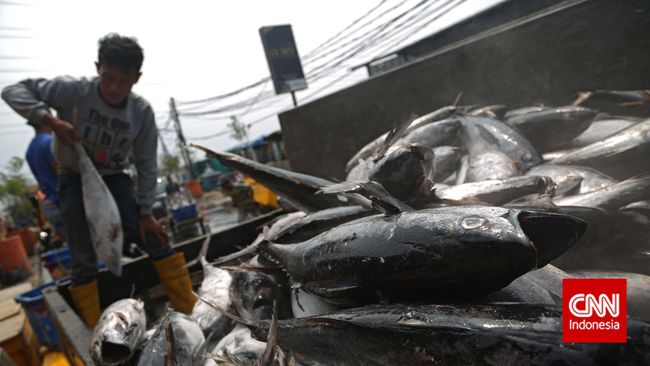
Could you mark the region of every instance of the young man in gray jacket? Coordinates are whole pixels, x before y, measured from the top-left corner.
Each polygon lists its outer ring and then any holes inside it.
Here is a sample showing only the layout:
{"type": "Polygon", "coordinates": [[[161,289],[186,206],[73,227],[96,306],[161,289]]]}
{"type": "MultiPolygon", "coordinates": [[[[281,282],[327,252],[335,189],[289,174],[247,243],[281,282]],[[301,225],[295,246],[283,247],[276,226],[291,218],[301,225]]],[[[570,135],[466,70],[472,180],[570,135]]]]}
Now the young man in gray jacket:
{"type": "Polygon", "coordinates": [[[71,285],[70,291],[78,311],[88,326],[94,326],[100,315],[100,310],[96,279],[97,261],[84,211],[77,155],[73,147],[73,141],[80,141],[114,197],[118,206],[126,236],[139,244],[150,256],[172,303],[177,310],[187,313],[191,312],[195,299],[191,291],[191,284],[183,255],[172,251],[165,231],[151,215],[151,208],[154,201],[157,175],[157,129],[152,108],[146,100],[130,91],[141,75],[140,69],[143,61],[143,51],[135,39],[112,33],[99,40],[97,68],[98,77],[77,79],[65,76],[52,79],[28,79],[7,87],[2,92],[3,99],[18,113],[35,125],[44,124],[53,130],[56,137],[54,145],[55,155],[58,165],[60,203],[72,260],[71,285]],[[137,191],[132,181],[122,170],[127,166],[129,155],[133,155],[137,173],[137,191]],[[49,112],[50,108],[57,111],[56,117],[49,112]]]}

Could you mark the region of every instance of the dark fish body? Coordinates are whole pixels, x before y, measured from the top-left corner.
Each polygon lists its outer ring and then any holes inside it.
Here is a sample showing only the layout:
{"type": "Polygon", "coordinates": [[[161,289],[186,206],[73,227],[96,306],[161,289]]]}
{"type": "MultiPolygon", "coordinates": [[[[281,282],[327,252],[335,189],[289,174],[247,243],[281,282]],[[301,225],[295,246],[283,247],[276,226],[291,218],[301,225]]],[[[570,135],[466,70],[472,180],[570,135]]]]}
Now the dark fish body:
{"type": "Polygon", "coordinates": [[[436,196],[442,199],[461,200],[469,198],[474,198],[489,205],[502,205],[524,196],[532,194],[541,194],[553,189],[554,184],[552,180],[546,177],[536,176],[520,176],[499,180],[488,180],[452,186],[436,190],[436,196]]]}
{"type": "Polygon", "coordinates": [[[433,157],[433,153],[431,149],[416,145],[410,145],[406,146],[397,146],[388,151],[385,156],[375,163],[368,173],[368,180],[378,182],[392,195],[398,199],[407,202],[411,201],[419,195],[422,185],[428,175],[428,170],[433,157]]]}
{"type": "MultiPolygon", "coordinates": [[[[404,134],[408,134],[413,131],[436,121],[443,120],[462,110],[467,107],[451,106],[446,106],[432,112],[417,118],[411,122],[404,132],[404,134]]],[[[385,143],[388,132],[378,137],[361,148],[347,163],[345,171],[349,173],[359,162],[361,160],[367,159],[377,152],[385,143]]]]}
{"type": "Polygon", "coordinates": [[[379,290],[408,298],[418,292],[434,298],[480,296],[505,286],[513,279],[566,250],[580,235],[584,227],[581,221],[568,216],[511,210],[495,207],[463,206],[406,212],[392,217],[374,216],[360,219],[337,227],[303,243],[288,245],[261,243],[260,250],[263,255],[276,262],[287,272],[294,283],[306,290],[325,297],[338,297],[370,290],[379,290]],[[555,233],[547,232],[550,227],[554,227],[555,233]]]}
{"type": "Polygon", "coordinates": [[[133,354],[136,348],[143,339],[146,328],[146,316],[144,310],[144,303],[139,300],[129,298],[116,301],[104,310],[98,322],[93,330],[92,338],[90,344],[90,353],[93,360],[97,365],[120,365],[127,362],[133,354]]]}
{"type": "Polygon", "coordinates": [[[278,300],[280,289],[274,277],[270,275],[254,269],[249,270],[244,267],[231,270],[232,279],[230,291],[234,308],[240,316],[246,319],[254,319],[258,320],[265,319],[271,319],[274,301],[278,300]]]}
{"type": "Polygon", "coordinates": [[[500,151],[517,164],[519,169],[525,170],[529,169],[538,164],[542,161],[541,157],[530,142],[520,133],[508,125],[498,120],[482,117],[463,117],[461,120],[463,127],[463,133],[464,143],[471,156],[485,151],[487,149],[494,151],[500,151]]]}
{"type": "Polygon", "coordinates": [[[198,351],[204,343],[205,339],[203,332],[197,323],[190,317],[181,313],[171,311],[163,317],[163,318],[152,338],[148,341],[143,350],[137,365],[148,366],[179,365],[191,365],[198,351]]]}
{"type": "Polygon", "coordinates": [[[547,164],[543,164],[533,168],[525,174],[530,175],[549,176],[557,185],[557,189],[558,194],[572,191],[576,184],[576,178],[579,179],[577,193],[587,193],[611,186],[617,183],[616,180],[591,168],[578,166],[547,164]]]}
{"type": "Polygon", "coordinates": [[[526,274],[511,282],[509,285],[487,296],[481,300],[488,302],[516,302],[538,304],[561,305],[561,300],[557,298],[548,290],[539,284],[532,280],[526,275],[526,274]]]}
{"type": "Polygon", "coordinates": [[[434,122],[424,125],[409,132],[395,143],[397,145],[406,145],[414,143],[427,147],[432,148],[445,145],[455,145],[458,140],[459,134],[461,130],[461,125],[460,120],[456,118],[453,118],[434,122]]]}
{"type": "Polygon", "coordinates": [[[572,139],[576,137],[586,130],[597,113],[595,110],[577,106],[566,106],[564,107],[552,108],[534,112],[527,113],[512,117],[507,120],[508,124],[516,128],[523,133],[537,150],[542,152],[555,150],[570,145],[572,139]]]}
{"type": "MultiPolygon", "coordinates": [[[[238,366],[258,366],[257,362],[264,352],[266,345],[264,341],[257,340],[252,337],[250,329],[241,325],[237,325],[232,331],[219,341],[219,342],[210,352],[211,356],[215,356],[220,359],[229,361],[238,366]]],[[[209,360],[203,366],[222,365],[222,363],[218,363],[206,356],[209,360]]]]}
{"type": "Polygon", "coordinates": [[[191,145],[205,151],[208,155],[216,157],[221,163],[252,178],[286,200],[293,206],[300,210],[307,212],[313,212],[332,207],[342,206],[346,205],[335,196],[317,195],[313,194],[323,187],[334,183],[328,180],[279,168],[256,162],[234,154],[223,152],[215,152],[205,148],[195,145],[191,145]]]}
{"type": "Polygon", "coordinates": [[[650,276],[636,273],[613,271],[580,270],[582,271],[572,271],[568,273],[571,278],[625,278],[627,282],[627,290],[626,294],[627,300],[627,315],[648,322],[650,322],[650,296],[650,276]]]}
{"type": "Polygon", "coordinates": [[[284,244],[300,242],[310,239],[330,229],[347,222],[355,220],[359,218],[372,215],[374,212],[367,210],[360,206],[343,206],[327,209],[312,213],[300,219],[293,225],[287,227],[283,230],[274,235],[269,235],[268,240],[277,243],[284,244]]]}
{"type": "Polygon", "coordinates": [[[615,134],[620,131],[637,123],[638,122],[622,119],[608,119],[604,120],[593,121],[589,127],[582,133],[572,140],[572,145],[578,147],[585,146],[602,140],[615,134]]]}
{"type": "Polygon", "coordinates": [[[627,212],[616,210],[608,210],[586,207],[576,207],[566,206],[557,208],[559,212],[578,217],[587,223],[587,228],[582,237],[568,250],[552,261],[554,265],[565,271],[594,269],[632,272],[650,275],[650,229],[647,219],[641,220],[627,212]]]}
{"type": "MultiPolygon", "coordinates": [[[[332,365],[550,365],[585,365],[648,364],[650,360],[650,346],[647,341],[650,336],[650,326],[646,323],[628,318],[628,342],[623,344],[562,343],[561,310],[560,306],[525,304],[465,304],[443,305],[377,305],[345,310],[331,314],[299,319],[278,321],[278,345],[282,349],[295,354],[302,362],[332,365]]],[[[261,341],[266,338],[268,324],[253,329],[253,336],[261,341]]]]}
{"type": "Polygon", "coordinates": [[[645,177],[632,178],[616,183],[610,186],[586,193],[563,197],[555,199],[554,203],[559,206],[572,206],[595,207],[607,209],[616,209],[645,198],[650,197],[650,175],[643,176],[645,177]]]}
{"type": "Polygon", "coordinates": [[[625,179],[649,171],[648,158],[650,151],[650,118],[623,130],[610,137],[575,150],[551,160],[552,164],[582,165],[591,167],[617,179],[625,179]]]}

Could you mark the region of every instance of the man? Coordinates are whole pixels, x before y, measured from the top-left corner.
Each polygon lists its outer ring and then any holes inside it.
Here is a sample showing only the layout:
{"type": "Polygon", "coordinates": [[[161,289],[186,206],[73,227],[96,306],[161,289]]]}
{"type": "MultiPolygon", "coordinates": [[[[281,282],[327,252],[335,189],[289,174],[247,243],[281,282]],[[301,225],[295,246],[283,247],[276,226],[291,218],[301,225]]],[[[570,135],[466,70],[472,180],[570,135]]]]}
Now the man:
{"type": "Polygon", "coordinates": [[[259,207],[253,199],[253,191],[251,186],[247,185],[242,182],[238,182],[235,176],[228,176],[223,177],[221,185],[223,192],[231,198],[233,206],[238,209],[239,213],[238,221],[242,221],[260,215],[259,207]]]}
{"type": "Polygon", "coordinates": [[[173,306],[178,310],[187,313],[191,312],[195,299],[191,291],[191,284],[183,255],[172,251],[165,231],[151,215],[151,207],[154,201],[157,175],[157,130],[152,108],[146,100],[130,91],[141,75],[140,69],[144,58],[142,49],[135,39],[112,33],[99,40],[98,60],[95,64],[99,76],[92,79],[74,79],[70,77],[58,77],[51,80],[29,79],[3,89],[2,97],[14,110],[35,124],[49,126],[55,133],[55,153],[59,172],[59,198],[72,260],[71,285],[70,291],[76,307],[86,324],[93,327],[100,315],[99,299],[96,278],[96,255],[92,245],[82,199],[81,182],[78,170],[78,157],[73,147],[74,141],[80,141],[114,197],[118,206],[126,236],[136,240],[154,261],[154,265],[173,306]],[[132,153],[137,173],[137,192],[131,179],[123,171],[132,153]],[[57,111],[56,117],[49,113],[49,107],[57,111]]]}
{"type": "Polygon", "coordinates": [[[53,227],[53,233],[55,237],[64,238],[63,225],[63,220],[58,205],[58,198],[57,189],[58,181],[56,173],[55,161],[52,150],[52,142],[53,140],[52,131],[49,127],[42,124],[33,124],[27,121],[35,130],[35,135],[31,140],[25,155],[27,161],[31,171],[38,183],[40,191],[45,195],[45,199],[42,204],[43,214],[53,227]]]}

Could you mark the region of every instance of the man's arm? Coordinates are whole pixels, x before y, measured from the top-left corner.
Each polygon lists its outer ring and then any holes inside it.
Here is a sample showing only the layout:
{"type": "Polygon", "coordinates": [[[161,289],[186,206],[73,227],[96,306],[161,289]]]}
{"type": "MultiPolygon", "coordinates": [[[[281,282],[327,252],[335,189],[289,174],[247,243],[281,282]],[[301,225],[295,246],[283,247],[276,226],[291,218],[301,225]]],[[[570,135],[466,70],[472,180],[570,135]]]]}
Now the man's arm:
{"type": "Polygon", "coordinates": [[[77,136],[69,122],[58,119],[50,113],[49,108],[57,110],[73,110],[84,87],[84,82],[63,76],[51,80],[41,79],[27,79],[15,84],[5,87],[2,92],[2,97],[8,105],[20,115],[37,125],[44,124],[51,127],[61,142],[70,145],[77,136]]]}
{"type": "Polygon", "coordinates": [[[5,87],[2,92],[2,97],[8,105],[23,117],[37,124],[43,123],[44,117],[49,114],[49,107],[56,110],[69,109],[74,107],[84,86],[79,81],[67,76],[55,78],[51,80],[41,79],[27,79],[15,84],[5,87]]]}
{"type": "Polygon", "coordinates": [[[155,190],[158,170],[157,165],[157,153],[158,133],[153,112],[148,106],[145,120],[141,128],[133,143],[133,152],[137,174],[137,196],[140,209],[140,214],[150,214],[152,206],[155,200],[155,190]]]}

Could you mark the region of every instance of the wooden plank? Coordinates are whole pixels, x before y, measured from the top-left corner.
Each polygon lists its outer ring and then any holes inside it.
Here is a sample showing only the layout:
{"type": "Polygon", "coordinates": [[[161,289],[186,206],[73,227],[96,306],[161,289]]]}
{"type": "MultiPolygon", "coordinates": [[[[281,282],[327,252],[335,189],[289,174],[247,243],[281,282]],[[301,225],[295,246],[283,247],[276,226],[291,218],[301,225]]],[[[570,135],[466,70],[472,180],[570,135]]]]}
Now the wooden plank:
{"type": "Polygon", "coordinates": [[[50,315],[54,321],[61,349],[66,356],[71,365],[90,366],[94,364],[90,356],[89,348],[92,332],[82,321],[58,292],[55,287],[49,287],[43,290],[43,295],[50,315]]]}

